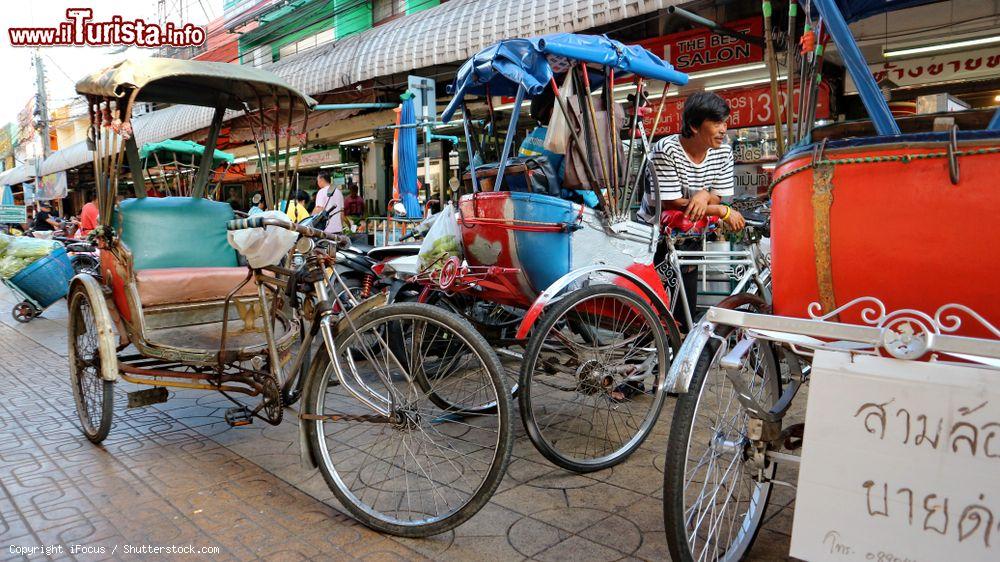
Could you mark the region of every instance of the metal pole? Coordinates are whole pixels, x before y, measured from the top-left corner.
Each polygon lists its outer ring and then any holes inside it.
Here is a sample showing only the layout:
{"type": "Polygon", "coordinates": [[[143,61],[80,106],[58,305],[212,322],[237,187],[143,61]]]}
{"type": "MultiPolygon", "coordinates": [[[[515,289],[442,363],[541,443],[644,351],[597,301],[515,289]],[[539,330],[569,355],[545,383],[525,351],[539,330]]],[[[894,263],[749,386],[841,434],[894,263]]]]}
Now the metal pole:
{"type": "Polygon", "coordinates": [[[39,53],[39,49],[36,49],[34,55],[36,74],[36,89],[37,87],[36,100],[37,107],[40,116],[42,128],[42,143],[43,157],[47,158],[51,153],[49,118],[47,104],[47,96],[45,86],[45,74],[44,65],[39,53]]]}
{"type": "Polygon", "coordinates": [[[788,29],[786,43],[786,69],[787,73],[786,90],[786,98],[785,111],[788,136],[788,145],[791,146],[795,141],[793,122],[793,111],[795,63],[795,25],[798,9],[798,5],[797,0],[790,0],[788,12],[788,29]]]}
{"type": "Polygon", "coordinates": [[[882,94],[870,71],[867,63],[852,35],[848,26],[834,0],[815,0],[817,7],[826,23],[827,31],[833,39],[849,73],[857,86],[859,94],[874,124],[879,135],[899,135],[900,131],[882,94]]]}
{"type": "Polygon", "coordinates": [[[775,53],[771,27],[772,6],[770,0],[763,0],[762,7],[764,22],[764,31],[767,55],[767,61],[770,77],[770,84],[772,103],[772,111],[774,115],[777,154],[780,159],[784,153],[784,137],[782,129],[781,106],[778,87],[778,79],[777,58],[775,53]]]}
{"type": "Polygon", "coordinates": [[[500,160],[495,184],[494,185],[494,191],[501,190],[503,177],[505,172],[513,139],[515,133],[520,111],[525,95],[526,90],[523,84],[520,85],[516,94],[514,105],[503,148],[503,152],[500,156],[500,160]]]}

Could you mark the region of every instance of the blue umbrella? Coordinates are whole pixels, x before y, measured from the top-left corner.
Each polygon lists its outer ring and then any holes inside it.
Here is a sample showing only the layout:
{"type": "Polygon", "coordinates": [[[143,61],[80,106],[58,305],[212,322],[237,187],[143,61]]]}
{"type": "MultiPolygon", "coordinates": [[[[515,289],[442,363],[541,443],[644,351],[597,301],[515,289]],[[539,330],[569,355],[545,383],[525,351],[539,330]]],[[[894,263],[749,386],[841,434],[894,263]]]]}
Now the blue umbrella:
{"type": "Polygon", "coordinates": [[[408,92],[402,96],[403,100],[401,105],[400,126],[397,145],[398,169],[397,173],[400,198],[406,210],[406,219],[422,219],[422,209],[417,197],[417,131],[413,95],[408,92]]]}
{"type": "Polygon", "coordinates": [[[0,205],[14,205],[14,200],[12,191],[9,185],[3,185],[2,193],[0,193],[0,205]]]}

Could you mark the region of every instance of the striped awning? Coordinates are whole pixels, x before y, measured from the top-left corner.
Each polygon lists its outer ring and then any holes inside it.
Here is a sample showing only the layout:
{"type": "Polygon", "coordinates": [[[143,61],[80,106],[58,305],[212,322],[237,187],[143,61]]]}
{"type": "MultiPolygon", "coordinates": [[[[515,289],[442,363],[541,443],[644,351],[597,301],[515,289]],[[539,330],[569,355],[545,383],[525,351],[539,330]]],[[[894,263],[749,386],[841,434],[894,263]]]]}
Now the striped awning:
{"type": "Polygon", "coordinates": [[[433,8],[398,19],[328,45],[307,51],[265,67],[306,93],[316,94],[348,86],[365,80],[443,64],[463,62],[481,49],[507,38],[536,36],[551,33],[581,31],[684,3],[680,0],[452,0],[433,8]]]}

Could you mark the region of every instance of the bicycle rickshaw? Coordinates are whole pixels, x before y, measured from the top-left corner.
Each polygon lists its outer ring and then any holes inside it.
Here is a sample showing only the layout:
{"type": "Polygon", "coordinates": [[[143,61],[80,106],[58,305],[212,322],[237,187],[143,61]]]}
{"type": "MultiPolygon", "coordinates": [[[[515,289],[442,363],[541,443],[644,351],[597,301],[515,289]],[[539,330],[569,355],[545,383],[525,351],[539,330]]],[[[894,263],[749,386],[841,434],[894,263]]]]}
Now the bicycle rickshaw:
{"type": "MultiPolygon", "coordinates": [[[[200,167],[200,160],[206,148],[194,142],[169,139],[155,143],[145,143],[139,150],[140,159],[148,180],[152,187],[161,194],[168,196],[190,196],[195,175],[200,167]]],[[[212,169],[206,193],[209,199],[218,200],[225,200],[226,196],[218,191],[234,159],[232,154],[216,149],[212,157],[212,169]]]]}
{"type": "Polygon", "coordinates": [[[168,388],[218,391],[235,404],[224,416],[231,426],[245,425],[257,418],[274,425],[282,420],[286,399],[303,392],[300,427],[306,462],[319,469],[337,498],[356,518],[375,529],[406,536],[424,536],[449,530],[473,515],[488,501],[503,475],[512,447],[507,396],[498,361],[482,337],[464,321],[436,308],[415,303],[384,306],[375,298],[338,315],[329,295],[338,293],[326,275],[344,238],[290,222],[281,212],[237,220],[228,203],[204,199],[212,158],[202,158],[188,197],[146,198],[141,162],[129,121],[135,101],[177,103],[214,108],[205,151],[212,151],[226,112],[236,112],[256,134],[266,202],[272,210],[295,182],[292,142],[304,141],[309,109],[316,102],[267,72],[236,65],[151,58],[139,62],[127,61],[81,80],[76,88],[89,102],[101,223],[94,236],[101,249],[102,281],[84,273],[73,278],[69,299],[69,372],[83,432],[93,443],[101,442],[111,430],[115,383],[120,380],[152,388],[129,393],[130,407],[165,402],[168,388]],[[294,249],[281,247],[271,259],[247,252],[245,266],[227,239],[227,229],[233,236],[258,233],[266,238],[289,230],[294,249]],[[133,173],[135,196],[116,205],[123,155],[133,173]],[[462,412],[466,400],[492,403],[492,410],[469,418],[462,412]],[[298,374],[318,335],[324,344],[303,380],[298,374]]]}
{"type": "Polygon", "coordinates": [[[802,75],[803,102],[799,103],[800,142],[778,162],[772,184],[772,303],[754,294],[737,295],[710,309],[682,345],[667,377],[667,388],[680,394],[673,418],[665,462],[664,517],[672,560],[739,560],[747,554],[764,520],[779,463],[798,463],[804,426],[785,422],[797,392],[810,380],[812,354],[819,350],[1000,369],[1000,302],[996,298],[994,261],[982,255],[982,249],[1000,246],[1000,229],[990,221],[956,220],[946,229],[934,228],[928,216],[965,216],[968,204],[987,205],[996,199],[995,170],[1000,160],[1000,114],[980,111],[894,119],[846,23],[922,2],[813,0],[820,21],[805,22],[821,30],[816,53],[832,37],[871,118],[871,123],[846,123],[812,129],[809,84],[818,82],[817,75],[802,75]],[[953,121],[945,131],[932,130],[940,117],[953,121]]]}
{"type": "Polygon", "coordinates": [[[469,309],[484,304],[503,308],[504,317],[478,321],[479,329],[505,328],[515,336],[492,334],[496,346],[524,345],[517,393],[522,419],[533,444],[552,462],[572,471],[587,472],[610,467],[626,459],[652,430],[666,396],[662,381],[680,337],[670,314],[667,295],[652,263],[658,237],[656,227],[631,220],[631,206],[639,199],[648,141],[643,125],[646,82],[657,79],[665,86],[687,83],[687,76],[646,50],[598,36],[555,34],[536,38],[505,40],[476,54],[460,68],[451,90],[454,96],[441,116],[446,123],[461,108],[470,160],[490,161],[475,149],[472,129],[475,124],[468,96],[486,96],[489,123],[497,130],[491,96],[513,96],[512,112],[502,144],[493,142],[496,164],[472,165],[468,175],[471,191],[458,201],[457,218],[465,262],[453,257],[428,265],[413,278],[427,288],[420,297],[477,318],[469,309]],[[559,197],[560,190],[534,166],[510,157],[523,102],[548,91],[554,97],[553,119],[562,118],[570,136],[567,158],[578,162],[582,175],[581,187],[598,197],[598,210],[559,197]],[[614,99],[614,90],[634,89],[627,118],[614,99]]]}

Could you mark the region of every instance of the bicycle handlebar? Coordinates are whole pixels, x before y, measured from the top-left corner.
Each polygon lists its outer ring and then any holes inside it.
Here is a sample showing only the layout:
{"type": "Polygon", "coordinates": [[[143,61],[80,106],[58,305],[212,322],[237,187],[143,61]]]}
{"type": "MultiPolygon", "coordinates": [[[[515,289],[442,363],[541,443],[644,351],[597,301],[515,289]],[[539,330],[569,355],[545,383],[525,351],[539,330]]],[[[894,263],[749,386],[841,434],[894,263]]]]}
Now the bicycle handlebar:
{"type": "Polygon", "coordinates": [[[335,242],[338,247],[347,247],[350,243],[350,239],[346,236],[338,234],[330,234],[320,230],[285,220],[275,218],[257,217],[252,217],[244,219],[237,219],[228,221],[226,225],[227,230],[241,230],[251,228],[261,228],[267,226],[275,226],[296,232],[308,238],[316,238],[328,240],[335,242]]]}

